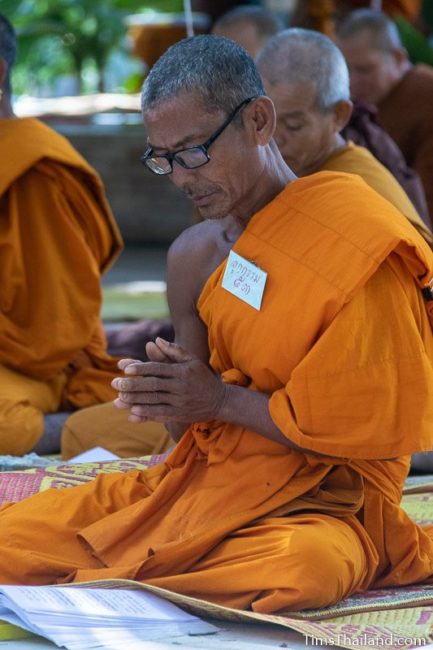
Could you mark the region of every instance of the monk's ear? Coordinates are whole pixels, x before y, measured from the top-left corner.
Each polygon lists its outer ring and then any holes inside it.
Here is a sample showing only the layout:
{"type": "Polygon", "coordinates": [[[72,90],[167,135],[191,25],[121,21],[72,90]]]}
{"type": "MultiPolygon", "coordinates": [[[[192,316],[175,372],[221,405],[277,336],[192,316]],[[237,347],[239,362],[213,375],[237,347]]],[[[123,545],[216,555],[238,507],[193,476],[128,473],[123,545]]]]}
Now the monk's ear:
{"type": "Polygon", "coordinates": [[[353,103],[349,100],[341,100],[334,105],[332,109],[334,118],[335,125],[338,132],[342,130],[346,126],[349,121],[352,114],[353,108],[353,103]]]}
{"type": "Polygon", "coordinates": [[[260,96],[244,109],[244,123],[249,130],[254,140],[255,144],[262,146],[267,145],[270,141],[274,132],[276,124],[276,117],[274,105],[271,99],[266,96],[260,96]]]}
{"type": "Polygon", "coordinates": [[[398,68],[403,68],[407,65],[408,59],[409,61],[407,50],[403,47],[397,47],[392,50],[392,56],[398,68]]]}

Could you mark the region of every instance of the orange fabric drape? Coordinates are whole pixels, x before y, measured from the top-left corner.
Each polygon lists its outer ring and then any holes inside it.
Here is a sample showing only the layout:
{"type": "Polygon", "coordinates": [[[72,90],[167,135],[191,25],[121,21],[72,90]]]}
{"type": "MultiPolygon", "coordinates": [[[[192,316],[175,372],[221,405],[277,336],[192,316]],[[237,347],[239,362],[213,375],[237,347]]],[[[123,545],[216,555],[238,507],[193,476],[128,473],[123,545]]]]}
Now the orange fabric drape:
{"type": "Polygon", "coordinates": [[[113,393],[109,387],[109,381],[113,374],[116,362],[106,354],[106,344],[100,318],[101,296],[100,279],[102,274],[115,260],[122,247],[121,237],[107,202],[100,179],[94,171],[63,137],[34,119],[0,120],[0,136],[5,163],[0,170],[0,247],[1,255],[0,364],[42,381],[48,380],[60,372],[67,372],[70,379],[65,390],[65,400],[76,407],[111,399],[113,393]]]}

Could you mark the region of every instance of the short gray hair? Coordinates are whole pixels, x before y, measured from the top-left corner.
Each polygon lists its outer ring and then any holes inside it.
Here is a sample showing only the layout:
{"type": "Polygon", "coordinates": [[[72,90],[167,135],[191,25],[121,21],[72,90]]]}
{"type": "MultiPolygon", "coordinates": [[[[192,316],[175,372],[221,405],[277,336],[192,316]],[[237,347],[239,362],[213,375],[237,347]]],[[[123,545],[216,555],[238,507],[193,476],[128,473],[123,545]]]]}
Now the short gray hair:
{"type": "Polygon", "coordinates": [[[220,110],[231,112],[246,98],[265,95],[262,82],[253,60],[242,47],[233,41],[224,37],[213,35],[201,35],[182,40],[171,46],[160,58],[152,68],[143,85],[142,98],[142,107],[143,113],[184,92],[197,92],[201,97],[205,108],[211,112],[220,110]]]}
{"type": "Polygon", "coordinates": [[[339,101],[350,99],[350,93],[349,72],[343,54],[328,37],[318,32],[299,28],[291,28],[281,32],[271,39],[258,55],[256,62],[259,71],[266,80],[272,85],[284,83],[290,84],[311,81],[316,89],[316,103],[318,108],[323,111],[327,111],[339,101]]]}
{"type": "Polygon", "coordinates": [[[370,9],[360,9],[350,13],[337,27],[336,33],[338,39],[346,40],[359,33],[365,31],[369,34],[371,41],[372,47],[377,50],[385,52],[391,52],[397,48],[403,47],[396,24],[382,12],[370,9]]]}
{"type": "Polygon", "coordinates": [[[13,27],[5,15],[0,13],[0,57],[6,61],[8,68],[5,81],[4,88],[6,92],[10,93],[11,90],[10,85],[10,72],[16,58],[17,46],[16,36],[13,27]]]}

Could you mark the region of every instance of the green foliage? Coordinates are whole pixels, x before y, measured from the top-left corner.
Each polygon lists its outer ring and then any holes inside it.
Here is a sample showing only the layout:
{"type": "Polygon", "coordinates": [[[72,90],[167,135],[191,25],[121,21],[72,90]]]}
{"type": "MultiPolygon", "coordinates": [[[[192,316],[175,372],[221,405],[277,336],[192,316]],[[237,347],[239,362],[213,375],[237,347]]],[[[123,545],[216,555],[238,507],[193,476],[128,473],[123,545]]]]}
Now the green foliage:
{"type": "Polygon", "coordinates": [[[417,63],[421,62],[433,66],[433,49],[430,45],[426,37],[422,34],[402,17],[396,17],[395,21],[400,35],[401,40],[405,48],[407,49],[409,57],[412,63],[417,63]]]}
{"type": "Polygon", "coordinates": [[[152,2],[139,0],[1,0],[1,11],[11,20],[17,32],[19,44],[19,54],[13,77],[14,93],[19,94],[28,92],[36,85],[50,85],[59,75],[68,74],[75,75],[81,90],[86,66],[97,70],[98,78],[98,91],[104,91],[103,72],[110,54],[116,49],[120,49],[124,46],[127,29],[124,20],[127,15],[141,12],[149,7],[159,11],[181,11],[183,6],[182,0],[156,0],[152,2]]]}
{"type": "Polygon", "coordinates": [[[105,287],[103,290],[103,296],[102,317],[104,321],[131,321],[143,319],[169,318],[169,311],[165,292],[149,292],[143,291],[131,293],[125,290],[120,289],[115,287],[105,287]]]}

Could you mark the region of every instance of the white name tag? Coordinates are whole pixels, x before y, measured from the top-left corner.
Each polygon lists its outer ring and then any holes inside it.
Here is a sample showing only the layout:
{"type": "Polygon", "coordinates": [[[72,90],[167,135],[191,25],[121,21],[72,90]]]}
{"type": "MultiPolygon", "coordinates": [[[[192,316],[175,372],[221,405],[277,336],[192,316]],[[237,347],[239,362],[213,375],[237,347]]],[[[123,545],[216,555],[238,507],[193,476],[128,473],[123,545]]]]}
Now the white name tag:
{"type": "Polygon", "coordinates": [[[267,273],[263,271],[258,267],[233,251],[230,251],[222,283],[222,287],[237,297],[257,310],[260,310],[262,299],[267,277],[267,273]]]}

